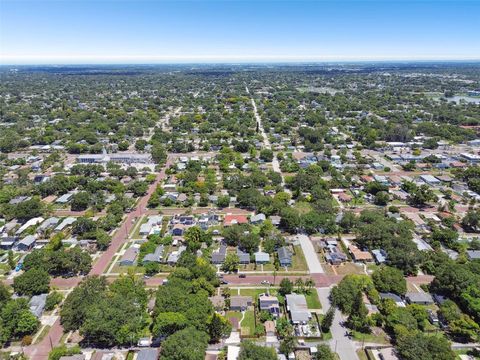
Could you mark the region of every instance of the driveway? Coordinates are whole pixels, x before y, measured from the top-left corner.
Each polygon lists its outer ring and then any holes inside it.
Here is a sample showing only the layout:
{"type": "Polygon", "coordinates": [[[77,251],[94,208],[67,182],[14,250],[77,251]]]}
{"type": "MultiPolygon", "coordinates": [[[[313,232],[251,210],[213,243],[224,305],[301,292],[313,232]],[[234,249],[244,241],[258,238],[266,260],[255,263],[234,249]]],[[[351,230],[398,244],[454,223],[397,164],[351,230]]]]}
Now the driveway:
{"type": "Polygon", "coordinates": [[[305,256],[308,267],[311,274],[319,273],[324,275],[324,270],[321,265],[316,252],[312,243],[307,235],[303,234],[298,234],[297,237],[300,243],[303,252],[305,256]]]}
{"type": "MultiPolygon", "coordinates": [[[[341,360],[359,360],[356,350],[354,342],[348,338],[345,334],[347,330],[341,324],[344,320],[344,319],[340,311],[336,309],[335,314],[331,329],[332,338],[329,342],[331,349],[336,352],[339,356],[341,360]]],[[[324,312],[328,311],[331,305],[329,300],[330,288],[324,288],[317,288],[319,299],[322,305],[324,312]]]]}

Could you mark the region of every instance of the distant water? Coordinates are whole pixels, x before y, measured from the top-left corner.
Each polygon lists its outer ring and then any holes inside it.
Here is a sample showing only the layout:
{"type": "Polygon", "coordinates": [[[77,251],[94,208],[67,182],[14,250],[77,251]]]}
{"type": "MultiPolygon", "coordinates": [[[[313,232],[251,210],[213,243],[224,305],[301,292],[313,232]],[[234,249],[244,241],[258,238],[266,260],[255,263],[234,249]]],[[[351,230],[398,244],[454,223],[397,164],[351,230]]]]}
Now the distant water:
{"type": "Polygon", "coordinates": [[[457,104],[462,100],[464,100],[466,102],[471,103],[480,104],[480,97],[462,96],[452,96],[454,97],[450,97],[446,98],[449,102],[452,101],[456,102],[457,104]]]}

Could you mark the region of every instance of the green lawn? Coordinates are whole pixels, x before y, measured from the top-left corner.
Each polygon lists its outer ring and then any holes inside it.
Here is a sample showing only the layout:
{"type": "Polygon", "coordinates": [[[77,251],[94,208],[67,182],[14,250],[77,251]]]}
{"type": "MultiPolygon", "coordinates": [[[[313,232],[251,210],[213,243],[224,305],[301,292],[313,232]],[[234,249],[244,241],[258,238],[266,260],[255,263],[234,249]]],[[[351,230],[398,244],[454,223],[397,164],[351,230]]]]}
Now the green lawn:
{"type": "Polygon", "coordinates": [[[242,316],[241,312],[235,311],[228,311],[225,316],[227,319],[232,318],[238,318],[236,319],[240,320],[242,316]]]}
{"type": "Polygon", "coordinates": [[[241,331],[242,335],[246,335],[253,336],[255,332],[255,317],[253,309],[245,312],[245,315],[243,320],[241,324],[241,331]]]}
{"type": "Polygon", "coordinates": [[[320,303],[317,292],[315,289],[312,289],[309,294],[305,294],[306,299],[308,308],[311,309],[321,309],[322,307],[321,303],[320,303]]]}
{"type": "Polygon", "coordinates": [[[289,269],[289,270],[296,271],[304,271],[308,269],[305,257],[301,248],[301,246],[297,245],[299,246],[294,246],[294,249],[295,253],[292,257],[292,265],[289,269]]]}
{"type": "Polygon", "coordinates": [[[299,215],[303,215],[309,212],[313,209],[311,205],[307,202],[302,202],[302,201],[294,204],[294,208],[301,214],[299,215]]]}
{"type": "MultiPolygon", "coordinates": [[[[240,295],[245,296],[252,296],[252,297],[255,301],[257,300],[259,295],[263,293],[267,293],[268,289],[268,286],[264,288],[254,289],[240,289],[240,295]]],[[[278,295],[277,294],[277,289],[273,288],[270,288],[270,294],[274,296],[278,295]]],[[[232,294],[235,292],[233,289],[232,294]]]]}
{"type": "Polygon", "coordinates": [[[389,343],[387,339],[386,339],[384,335],[366,334],[361,333],[356,331],[352,331],[353,339],[360,341],[382,344],[387,344],[389,343]]]}

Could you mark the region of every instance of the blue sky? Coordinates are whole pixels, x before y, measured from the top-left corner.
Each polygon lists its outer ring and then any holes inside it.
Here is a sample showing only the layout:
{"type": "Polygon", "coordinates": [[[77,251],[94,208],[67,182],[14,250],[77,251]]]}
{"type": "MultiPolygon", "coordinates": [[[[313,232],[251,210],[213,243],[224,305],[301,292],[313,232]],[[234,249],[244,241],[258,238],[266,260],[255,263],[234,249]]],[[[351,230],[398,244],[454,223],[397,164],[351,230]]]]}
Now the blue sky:
{"type": "Polygon", "coordinates": [[[0,63],[117,63],[293,61],[451,59],[480,59],[480,0],[450,0],[411,1],[407,0],[329,1],[261,0],[253,1],[231,0],[202,1],[132,0],[0,0],[0,63]]]}

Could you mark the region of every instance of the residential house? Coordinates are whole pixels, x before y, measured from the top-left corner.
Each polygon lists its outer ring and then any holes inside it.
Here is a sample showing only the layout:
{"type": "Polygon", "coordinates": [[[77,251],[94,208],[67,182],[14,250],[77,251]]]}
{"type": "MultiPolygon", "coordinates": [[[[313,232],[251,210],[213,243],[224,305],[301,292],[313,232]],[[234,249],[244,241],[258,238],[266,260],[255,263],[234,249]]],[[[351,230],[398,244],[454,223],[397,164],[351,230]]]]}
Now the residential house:
{"type": "Polygon", "coordinates": [[[66,227],[70,226],[77,221],[77,219],[73,217],[66,217],[61,223],[55,227],[55,231],[63,231],[66,227]]]}
{"type": "Polygon", "coordinates": [[[135,265],[137,256],[139,251],[138,248],[132,246],[127,249],[123,255],[119,263],[121,267],[122,266],[131,266],[135,265]]]}
{"type": "Polygon", "coordinates": [[[364,251],[360,250],[357,246],[351,244],[348,248],[353,260],[356,262],[369,262],[373,261],[373,257],[372,256],[368,251],[364,251]]]}
{"type": "Polygon", "coordinates": [[[246,265],[250,263],[250,254],[245,252],[238,248],[237,249],[237,255],[239,259],[239,264],[246,265]]]}
{"type": "Polygon", "coordinates": [[[30,227],[33,226],[37,225],[44,221],[44,218],[40,217],[36,217],[27,221],[16,231],[16,235],[20,235],[21,234],[30,227]]]}
{"type": "Polygon", "coordinates": [[[250,223],[254,225],[263,223],[266,219],[266,218],[265,214],[261,213],[260,214],[252,215],[250,219],[250,223]]]}
{"type": "Polygon", "coordinates": [[[476,260],[480,259],[480,250],[467,250],[467,256],[469,260],[476,260]]]}
{"type": "Polygon", "coordinates": [[[371,251],[375,259],[375,262],[378,264],[382,264],[386,262],[387,256],[386,252],[382,249],[375,249],[371,251]]]}
{"type": "Polygon", "coordinates": [[[29,307],[30,311],[35,317],[40,318],[43,313],[45,306],[46,302],[47,294],[39,294],[41,295],[36,295],[31,298],[29,302],[29,307]]]}
{"type": "Polygon", "coordinates": [[[429,293],[421,292],[407,292],[405,296],[409,304],[427,305],[431,305],[435,303],[432,297],[429,293]]]}
{"type": "Polygon", "coordinates": [[[18,251],[27,251],[31,250],[34,246],[36,242],[36,237],[33,235],[28,235],[17,243],[16,247],[18,251]]]}
{"type": "Polygon", "coordinates": [[[269,254],[261,251],[259,251],[254,254],[256,264],[266,264],[270,262],[270,258],[269,254]]]}
{"type": "Polygon", "coordinates": [[[306,324],[311,318],[311,314],[308,308],[305,296],[302,294],[287,294],[286,299],[287,311],[289,311],[292,323],[295,324],[306,324]]]}
{"type": "Polygon", "coordinates": [[[45,232],[47,229],[52,228],[57,225],[60,220],[59,218],[55,217],[51,217],[47,219],[42,223],[40,225],[38,228],[38,231],[45,232]]]}
{"type": "Polygon", "coordinates": [[[170,265],[175,265],[183,252],[187,249],[186,248],[185,246],[180,246],[178,249],[178,250],[171,252],[169,256],[168,255],[167,263],[170,265]]]}
{"type": "Polygon", "coordinates": [[[138,352],[136,360],[156,360],[158,359],[159,353],[158,349],[154,348],[149,348],[147,349],[143,349],[138,352]]]}
{"type": "Polygon", "coordinates": [[[277,253],[280,265],[286,267],[284,266],[290,267],[292,264],[292,254],[288,248],[284,246],[282,247],[280,247],[277,251],[277,253]]]}
{"type": "Polygon", "coordinates": [[[280,313],[280,307],[278,299],[276,297],[268,295],[269,294],[260,294],[258,299],[259,303],[259,307],[261,311],[266,311],[270,312],[273,316],[278,317],[280,313]]]}
{"type": "Polygon", "coordinates": [[[253,302],[252,297],[250,296],[231,296],[230,301],[230,310],[235,311],[243,311],[247,310],[248,307],[252,306],[253,302]]]}
{"type": "Polygon", "coordinates": [[[55,202],[61,204],[65,204],[69,202],[72,198],[73,197],[73,193],[66,193],[56,199],[55,202]]]}
{"type": "Polygon", "coordinates": [[[231,226],[237,224],[244,224],[248,223],[248,220],[246,216],[244,215],[238,215],[227,214],[224,218],[224,223],[223,221],[224,226],[231,226]]]}
{"type": "Polygon", "coordinates": [[[325,250],[325,260],[332,265],[339,265],[343,263],[348,259],[346,255],[339,248],[336,240],[329,240],[331,241],[326,241],[324,246],[323,246],[325,250]]]}
{"type": "Polygon", "coordinates": [[[158,245],[153,253],[150,253],[144,256],[143,261],[142,259],[143,264],[155,262],[155,263],[159,263],[161,262],[163,257],[164,247],[163,245],[158,245]]]}
{"type": "Polygon", "coordinates": [[[217,295],[209,297],[209,299],[216,311],[223,311],[225,307],[225,299],[223,296],[219,295],[217,295]]]}
{"type": "Polygon", "coordinates": [[[401,297],[395,294],[391,293],[379,293],[380,299],[388,299],[393,300],[398,307],[404,307],[406,306],[405,303],[401,297]]]}
{"type": "Polygon", "coordinates": [[[279,216],[270,216],[269,218],[271,222],[274,226],[279,226],[281,222],[281,217],[279,216]]]}
{"type": "Polygon", "coordinates": [[[226,245],[221,245],[218,251],[213,252],[211,256],[211,260],[212,264],[218,265],[219,264],[223,264],[223,261],[224,263],[226,257],[227,249],[226,245]]]}
{"type": "Polygon", "coordinates": [[[15,244],[18,239],[18,237],[14,236],[7,236],[5,237],[0,237],[0,249],[5,250],[11,250],[15,244]]]}

